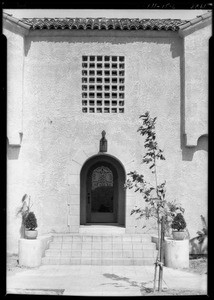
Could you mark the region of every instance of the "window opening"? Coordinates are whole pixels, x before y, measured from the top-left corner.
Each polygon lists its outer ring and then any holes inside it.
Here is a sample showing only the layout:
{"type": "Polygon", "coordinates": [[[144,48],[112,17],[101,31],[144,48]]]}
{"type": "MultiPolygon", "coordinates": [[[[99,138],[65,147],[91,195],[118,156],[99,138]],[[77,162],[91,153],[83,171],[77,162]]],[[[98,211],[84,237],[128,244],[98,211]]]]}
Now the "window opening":
{"type": "Polygon", "coordinates": [[[103,56],[99,55],[97,56],[91,55],[87,56],[85,54],[82,58],[82,99],[82,113],[124,113],[125,85],[125,56],[103,56]]]}

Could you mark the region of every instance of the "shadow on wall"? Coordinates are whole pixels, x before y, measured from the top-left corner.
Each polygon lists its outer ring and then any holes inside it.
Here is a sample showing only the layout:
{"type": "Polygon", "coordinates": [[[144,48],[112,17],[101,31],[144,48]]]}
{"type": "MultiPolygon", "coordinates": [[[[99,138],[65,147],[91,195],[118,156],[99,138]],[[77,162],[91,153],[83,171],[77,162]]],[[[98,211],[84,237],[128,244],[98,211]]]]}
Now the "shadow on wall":
{"type": "Polygon", "coordinates": [[[170,50],[172,54],[172,58],[181,57],[182,49],[182,45],[179,43],[178,43],[176,39],[172,39],[171,46],[170,45],[170,50]]]}
{"type": "Polygon", "coordinates": [[[185,144],[185,136],[183,136],[182,143],[182,160],[187,161],[192,161],[194,153],[197,151],[201,150],[208,151],[208,135],[202,135],[198,140],[197,146],[195,147],[186,147],[185,144]]]}
{"type": "MultiPolygon", "coordinates": [[[[103,33],[97,33],[97,36],[90,35],[86,36],[51,36],[47,37],[43,36],[34,36],[26,38],[24,52],[25,56],[27,56],[30,49],[32,43],[37,43],[46,42],[50,44],[63,44],[63,43],[75,44],[92,43],[90,44],[108,43],[113,45],[128,44],[143,43],[147,44],[151,43],[152,44],[166,44],[170,45],[170,50],[172,54],[172,58],[180,57],[182,52],[182,46],[177,37],[159,37],[161,38],[154,37],[126,36],[123,32],[122,35],[124,36],[112,35],[108,35],[108,33],[101,32],[103,33]]],[[[66,44],[65,45],[66,50],[66,44]]]]}
{"type": "Polygon", "coordinates": [[[10,145],[9,146],[8,138],[7,141],[7,158],[10,160],[17,160],[19,158],[20,148],[21,148],[20,146],[10,145]]]}

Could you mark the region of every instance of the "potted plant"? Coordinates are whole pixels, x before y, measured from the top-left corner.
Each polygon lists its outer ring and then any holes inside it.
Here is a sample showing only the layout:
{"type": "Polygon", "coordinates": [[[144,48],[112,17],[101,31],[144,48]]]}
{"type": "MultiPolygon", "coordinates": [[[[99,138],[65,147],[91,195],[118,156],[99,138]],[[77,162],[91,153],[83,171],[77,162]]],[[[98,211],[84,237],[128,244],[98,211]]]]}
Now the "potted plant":
{"type": "Polygon", "coordinates": [[[25,232],[25,237],[28,239],[36,239],[38,234],[38,232],[39,231],[35,230],[38,226],[37,224],[37,220],[35,216],[34,212],[29,212],[24,220],[25,232]]]}
{"type": "Polygon", "coordinates": [[[172,231],[173,239],[177,240],[181,240],[185,239],[186,233],[184,230],[186,227],[186,222],[182,214],[180,213],[178,213],[174,218],[171,225],[172,229],[175,229],[172,231]]]}

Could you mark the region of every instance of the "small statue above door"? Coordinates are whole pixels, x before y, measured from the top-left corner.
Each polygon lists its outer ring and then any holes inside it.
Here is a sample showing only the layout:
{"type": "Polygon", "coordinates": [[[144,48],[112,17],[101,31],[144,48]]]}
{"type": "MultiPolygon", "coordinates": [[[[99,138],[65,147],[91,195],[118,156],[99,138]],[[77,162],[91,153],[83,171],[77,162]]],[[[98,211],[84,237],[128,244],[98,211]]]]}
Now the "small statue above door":
{"type": "Polygon", "coordinates": [[[105,138],[106,132],[103,130],[101,134],[102,134],[102,138],[100,140],[100,152],[107,152],[107,139],[105,138]]]}

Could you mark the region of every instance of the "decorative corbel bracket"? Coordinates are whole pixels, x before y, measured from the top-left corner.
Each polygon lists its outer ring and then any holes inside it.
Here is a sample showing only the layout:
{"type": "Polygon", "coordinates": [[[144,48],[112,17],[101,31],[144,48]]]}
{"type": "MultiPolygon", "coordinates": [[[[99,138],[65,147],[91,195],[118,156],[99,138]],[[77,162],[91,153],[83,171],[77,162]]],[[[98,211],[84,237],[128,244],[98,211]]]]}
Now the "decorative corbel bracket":
{"type": "Polygon", "coordinates": [[[22,132],[16,132],[12,134],[8,134],[8,140],[9,146],[18,147],[22,146],[21,145],[23,134],[22,132]]]}

